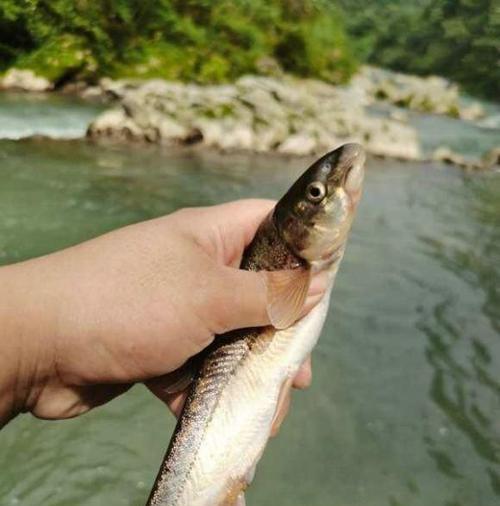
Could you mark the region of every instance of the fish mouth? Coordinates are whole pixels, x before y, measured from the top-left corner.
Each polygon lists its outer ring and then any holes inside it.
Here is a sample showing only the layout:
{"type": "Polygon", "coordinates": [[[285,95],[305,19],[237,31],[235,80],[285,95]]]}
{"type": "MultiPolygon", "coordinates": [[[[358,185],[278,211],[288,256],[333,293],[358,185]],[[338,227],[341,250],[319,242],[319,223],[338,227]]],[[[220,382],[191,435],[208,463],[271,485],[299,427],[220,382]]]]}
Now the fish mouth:
{"type": "Polygon", "coordinates": [[[332,151],[325,162],[329,163],[331,170],[328,179],[334,182],[341,183],[346,181],[347,177],[352,170],[358,169],[363,166],[366,158],[365,151],[362,145],[355,143],[347,143],[332,151]]]}
{"type": "Polygon", "coordinates": [[[364,162],[365,154],[364,148],[361,144],[357,143],[347,143],[343,145],[338,149],[341,149],[340,160],[341,162],[346,164],[350,162],[352,164],[359,161],[364,162]]]}
{"type": "Polygon", "coordinates": [[[349,143],[341,146],[341,152],[337,161],[338,169],[340,173],[337,177],[341,176],[341,185],[349,196],[354,204],[358,204],[361,194],[362,183],[364,178],[364,166],[366,159],[365,149],[359,143],[349,143]]]}

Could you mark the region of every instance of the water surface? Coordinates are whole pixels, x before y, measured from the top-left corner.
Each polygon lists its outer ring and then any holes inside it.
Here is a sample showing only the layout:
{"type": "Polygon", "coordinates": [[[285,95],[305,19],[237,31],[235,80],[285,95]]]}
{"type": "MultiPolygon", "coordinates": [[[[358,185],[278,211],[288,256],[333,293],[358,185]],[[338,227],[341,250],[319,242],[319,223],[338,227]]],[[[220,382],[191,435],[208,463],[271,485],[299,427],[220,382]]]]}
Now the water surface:
{"type": "MultiPolygon", "coordinates": [[[[327,323],[314,356],[314,384],[308,392],[295,394],[292,410],[278,438],[270,442],[248,494],[249,506],[496,506],[500,498],[500,173],[469,174],[442,166],[369,160],[365,192],[349,245],[337,282],[327,323]]],[[[243,197],[279,197],[304,167],[305,161],[241,156],[222,157],[211,153],[176,154],[157,148],[134,149],[92,146],[83,142],[0,141],[0,265],[53,251],[117,227],[159,215],[187,205],[205,205],[243,197]]],[[[46,423],[24,414],[0,432],[0,504],[29,506],[108,505],[140,506],[145,502],[174,425],[173,417],[143,387],[137,386],[121,398],[76,420],[46,423]]]]}
{"type": "Polygon", "coordinates": [[[103,105],[97,103],[93,104],[75,97],[55,94],[11,92],[0,92],[0,139],[22,139],[35,135],[39,135],[54,138],[70,139],[84,137],[89,122],[103,109],[103,105]]]}

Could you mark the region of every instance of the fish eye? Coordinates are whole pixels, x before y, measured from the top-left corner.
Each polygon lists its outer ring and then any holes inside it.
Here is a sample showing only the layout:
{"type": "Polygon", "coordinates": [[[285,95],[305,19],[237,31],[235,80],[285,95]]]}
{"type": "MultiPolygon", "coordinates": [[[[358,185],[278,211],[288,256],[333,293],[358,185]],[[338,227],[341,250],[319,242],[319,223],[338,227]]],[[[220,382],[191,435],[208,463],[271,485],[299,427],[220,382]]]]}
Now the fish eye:
{"type": "Polygon", "coordinates": [[[313,203],[318,203],[322,201],[326,194],[326,190],[325,186],[322,182],[316,181],[309,184],[306,189],[306,196],[309,201],[313,203]]]}

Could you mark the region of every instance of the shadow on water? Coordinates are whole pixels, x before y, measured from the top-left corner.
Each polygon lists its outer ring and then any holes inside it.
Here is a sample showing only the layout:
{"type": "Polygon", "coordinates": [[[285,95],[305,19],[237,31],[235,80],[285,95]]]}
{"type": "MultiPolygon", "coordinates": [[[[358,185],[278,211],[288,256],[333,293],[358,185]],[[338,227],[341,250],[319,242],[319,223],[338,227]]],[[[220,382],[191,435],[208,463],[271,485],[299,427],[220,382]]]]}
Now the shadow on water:
{"type": "Polygon", "coordinates": [[[443,226],[454,228],[452,240],[444,231],[442,238],[422,237],[425,253],[438,262],[460,282],[468,285],[475,299],[470,300],[458,290],[452,293],[438,289],[441,294],[440,301],[433,307],[421,310],[421,317],[417,326],[427,337],[426,358],[433,370],[429,396],[442,412],[449,427],[444,424],[442,431],[460,431],[470,443],[470,450],[464,460],[452,460],[445,445],[428,435],[425,439],[429,453],[440,472],[454,479],[471,479],[467,475],[472,467],[483,466],[494,494],[500,497],[500,422],[497,416],[500,405],[500,357],[498,351],[500,324],[500,228],[499,184],[497,180],[486,177],[463,179],[468,198],[454,205],[454,194],[449,195],[450,208],[443,226]],[[482,226],[464,226],[463,221],[473,220],[482,226]]]}

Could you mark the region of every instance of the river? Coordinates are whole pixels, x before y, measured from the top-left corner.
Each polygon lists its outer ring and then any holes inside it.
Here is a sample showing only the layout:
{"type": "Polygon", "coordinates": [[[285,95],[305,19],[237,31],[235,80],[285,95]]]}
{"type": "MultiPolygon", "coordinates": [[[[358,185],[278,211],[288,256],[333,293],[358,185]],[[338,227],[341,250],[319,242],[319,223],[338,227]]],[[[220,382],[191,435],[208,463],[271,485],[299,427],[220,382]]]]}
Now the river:
{"type": "MultiPolygon", "coordinates": [[[[278,437],[270,442],[247,496],[248,506],[494,506],[500,503],[500,172],[467,174],[453,167],[369,159],[364,196],[334,291],[331,311],[314,355],[314,381],[310,391],[294,393],[293,408],[278,437]]],[[[81,137],[88,121],[100,109],[65,97],[40,98],[14,95],[0,97],[0,192],[0,265],[53,251],[117,227],[167,213],[182,206],[211,204],[243,197],[279,197],[304,167],[304,160],[194,152],[169,152],[164,148],[97,147],[82,141],[16,140],[28,133],[56,134],[65,138],[81,137]]],[[[118,399],[78,419],[58,422],[39,421],[28,415],[19,416],[0,432],[0,505],[45,506],[143,506],[174,427],[173,416],[140,385],[118,399]]],[[[491,129],[484,134],[458,121],[453,126],[475,146],[490,143],[491,129]]],[[[418,117],[428,135],[433,124],[437,133],[448,120],[418,117]]]]}

